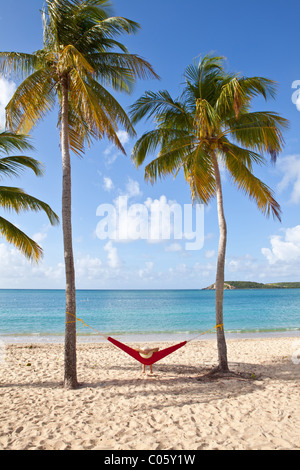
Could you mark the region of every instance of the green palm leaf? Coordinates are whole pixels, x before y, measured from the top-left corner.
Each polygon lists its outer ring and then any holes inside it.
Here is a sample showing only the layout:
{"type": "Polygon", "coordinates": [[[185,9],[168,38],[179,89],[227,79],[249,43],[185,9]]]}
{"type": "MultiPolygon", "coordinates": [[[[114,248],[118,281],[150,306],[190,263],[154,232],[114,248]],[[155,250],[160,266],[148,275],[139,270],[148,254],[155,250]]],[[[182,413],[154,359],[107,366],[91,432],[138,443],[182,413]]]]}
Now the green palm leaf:
{"type": "Polygon", "coordinates": [[[207,204],[216,196],[216,187],[212,162],[210,156],[202,146],[198,146],[194,153],[190,155],[190,156],[183,168],[186,180],[190,185],[192,201],[208,205],[207,204]]]}
{"type": "Polygon", "coordinates": [[[132,122],[135,123],[139,121],[143,118],[151,119],[154,115],[158,122],[160,114],[162,117],[168,112],[176,110],[180,112],[182,111],[179,104],[175,101],[172,98],[168,91],[163,90],[158,92],[154,92],[148,91],[131,106],[131,110],[130,114],[132,118],[132,122]]]}
{"type": "Polygon", "coordinates": [[[274,194],[272,190],[252,173],[243,163],[241,159],[235,158],[227,153],[225,158],[226,166],[233,181],[237,186],[240,189],[251,199],[255,201],[258,208],[262,213],[268,216],[272,213],[274,217],[281,221],[281,210],[279,204],[274,198],[274,194]]]}
{"type": "Polygon", "coordinates": [[[19,188],[13,187],[0,186],[0,206],[7,210],[13,210],[17,213],[30,210],[33,211],[39,211],[43,210],[46,214],[51,224],[54,225],[58,224],[59,220],[58,216],[53,212],[49,205],[38,199],[34,197],[29,195],[19,188]]]}
{"type": "Polygon", "coordinates": [[[33,150],[33,147],[28,136],[23,135],[14,133],[15,132],[3,131],[5,132],[0,132],[0,152],[4,152],[7,154],[11,152],[16,150],[18,151],[33,150]]]}
{"type": "Polygon", "coordinates": [[[43,68],[38,70],[25,79],[16,91],[13,97],[7,105],[6,110],[7,123],[9,128],[25,134],[28,134],[33,126],[49,112],[54,107],[55,101],[55,97],[54,84],[51,76],[47,68],[43,68]]]}
{"type": "Polygon", "coordinates": [[[14,156],[12,157],[5,157],[0,159],[0,179],[2,176],[17,176],[23,171],[27,168],[31,169],[37,176],[43,176],[43,165],[39,162],[32,158],[23,156],[14,156]]]}
{"type": "Polygon", "coordinates": [[[39,58],[37,54],[31,54],[15,52],[0,52],[0,73],[5,76],[9,76],[11,75],[15,77],[15,79],[22,79],[27,76],[34,72],[38,66],[39,58]]]}
{"type": "Polygon", "coordinates": [[[33,240],[18,228],[7,220],[0,216],[0,235],[4,237],[7,241],[9,243],[13,244],[24,256],[30,260],[37,262],[42,256],[43,252],[42,248],[33,240]]]}
{"type": "MultiPolygon", "coordinates": [[[[45,212],[51,224],[55,226],[59,221],[58,217],[52,210],[49,205],[38,199],[25,193],[22,189],[13,187],[0,186],[0,207],[5,210],[17,212],[33,210],[45,212]]],[[[0,234],[5,237],[8,242],[11,243],[23,253],[28,259],[36,261],[42,256],[42,251],[41,247],[23,232],[8,221],[0,216],[0,234]]],[[[0,159],[0,176],[18,176],[25,169],[30,169],[38,176],[43,175],[43,167],[41,163],[32,158],[24,156],[8,156],[0,159]]],[[[27,136],[10,132],[2,132],[0,135],[0,151],[7,153],[13,150],[25,150],[33,148],[27,136]]]]}
{"type": "Polygon", "coordinates": [[[234,119],[228,120],[226,124],[229,127],[224,131],[224,135],[231,135],[240,144],[261,153],[265,152],[271,154],[272,161],[276,161],[276,156],[281,152],[284,144],[283,132],[288,126],[287,120],[273,112],[247,112],[239,115],[238,119],[234,119]]]}

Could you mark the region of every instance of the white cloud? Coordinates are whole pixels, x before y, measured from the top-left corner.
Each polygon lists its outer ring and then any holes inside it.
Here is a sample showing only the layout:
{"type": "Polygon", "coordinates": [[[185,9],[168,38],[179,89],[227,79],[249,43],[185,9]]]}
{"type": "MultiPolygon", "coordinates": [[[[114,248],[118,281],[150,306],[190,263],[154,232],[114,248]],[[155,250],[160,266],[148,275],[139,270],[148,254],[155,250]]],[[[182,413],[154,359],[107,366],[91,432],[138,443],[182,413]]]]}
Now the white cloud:
{"type": "Polygon", "coordinates": [[[270,242],[271,244],[271,248],[262,248],[262,254],[266,257],[270,264],[274,264],[278,262],[292,263],[299,262],[300,258],[300,225],[294,227],[285,229],[285,233],[284,236],[275,235],[271,236],[270,242]]]}
{"type": "Polygon", "coordinates": [[[300,203],[300,155],[291,155],[286,157],[281,158],[278,162],[278,168],[283,175],[282,179],[278,185],[277,188],[279,192],[282,192],[292,185],[292,191],[290,201],[292,203],[300,203]]]}
{"type": "Polygon", "coordinates": [[[16,89],[16,84],[1,77],[0,76],[0,130],[2,129],[1,128],[5,128],[5,108],[8,103],[13,95],[16,89]]]}
{"type": "Polygon", "coordinates": [[[231,273],[243,277],[243,280],[255,280],[259,272],[259,265],[257,260],[247,253],[246,255],[240,256],[235,256],[231,257],[226,260],[226,271],[228,274],[231,273]],[[247,279],[244,278],[247,277],[247,279]]]}
{"type": "Polygon", "coordinates": [[[112,178],[107,177],[103,177],[103,186],[106,191],[111,191],[114,187],[114,185],[111,179],[112,178]]]}
{"type": "Polygon", "coordinates": [[[15,270],[22,269],[27,264],[24,257],[14,248],[10,247],[4,243],[0,243],[0,253],[1,265],[0,263],[1,275],[7,271],[9,277],[15,270]]]}
{"type": "Polygon", "coordinates": [[[126,186],[126,194],[128,198],[134,197],[142,195],[139,184],[138,182],[130,178],[129,178],[127,183],[126,186]]]}
{"type": "Polygon", "coordinates": [[[0,243],[0,257],[1,261],[0,266],[0,285],[6,288],[15,287],[25,288],[48,287],[50,282],[50,287],[61,287],[60,283],[64,278],[64,267],[63,263],[58,263],[57,265],[49,266],[42,259],[39,264],[32,263],[25,258],[17,249],[5,243],[0,243]]]}
{"type": "MultiPolygon", "coordinates": [[[[51,260],[42,259],[38,264],[32,263],[29,261],[15,248],[6,243],[0,243],[0,285],[4,288],[65,288],[65,270],[64,263],[60,262],[51,264],[51,260]]],[[[110,242],[105,245],[104,249],[107,254],[107,259],[103,261],[98,257],[87,254],[80,254],[76,256],[75,262],[76,284],[85,288],[96,288],[118,275],[121,281],[123,275],[126,275],[126,269],[123,274],[118,268],[123,266],[116,249],[110,242]]]]}
{"type": "Polygon", "coordinates": [[[43,232],[39,232],[35,233],[32,237],[32,239],[37,243],[41,245],[41,242],[47,238],[47,233],[43,232]]]}
{"type": "Polygon", "coordinates": [[[207,250],[205,253],[205,257],[209,259],[209,258],[213,258],[215,255],[215,250],[207,250]]]}
{"type": "Polygon", "coordinates": [[[141,279],[145,280],[145,279],[149,281],[150,280],[154,279],[153,273],[152,273],[154,265],[154,263],[149,261],[145,263],[145,267],[143,269],[139,269],[138,274],[141,279]]]}
{"type": "Polygon", "coordinates": [[[48,233],[49,229],[50,231],[51,225],[49,224],[43,226],[41,231],[37,232],[33,235],[32,234],[32,238],[34,241],[42,246],[41,242],[47,239],[48,233]]]}
{"type": "Polygon", "coordinates": [[[107,167],[110,167],[116,160],[120,154],[121,153],[115,152],[113,154],[111,149],[107,149],[104,151],[105,159],[105,163],[107,167]]]}
{"type": "Polygon", "coordinates": [[[103,265],[102,261],[98,258],[88,255],[84,255],[76,258],[76,276],[80,279],[87,279],[91,280],[99,277],[103,271],[103,265]]]}
{"type": "Polygon", "coordinates": [[[114,269],[119,268],[121,265],[121,261],[118,255],[117,248],[113,246],[112,241],[110,241],[104,246],[104,250],[107,251],[108,266],[114,269]]]}

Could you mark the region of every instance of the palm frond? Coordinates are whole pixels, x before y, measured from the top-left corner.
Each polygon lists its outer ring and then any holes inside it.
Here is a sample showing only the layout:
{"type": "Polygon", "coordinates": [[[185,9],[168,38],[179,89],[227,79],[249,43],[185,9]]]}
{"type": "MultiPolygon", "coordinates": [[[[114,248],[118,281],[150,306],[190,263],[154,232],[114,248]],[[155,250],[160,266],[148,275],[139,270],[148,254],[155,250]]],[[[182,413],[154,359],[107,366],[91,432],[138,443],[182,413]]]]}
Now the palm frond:
{"type": "Polygon", "coordinates": [[[164,90],[158,92],[154,92],[148,91],[140,98],[130,107],[130,114],[133,124],[139,121],[143,118],[149,119],[153,116],[157,117],[162,116],[170,110],[175,109],[180,112],[184,112],[183,111],[177,101],[173,100],[171,96],[168,91],[164,90]]]}
{"type": "Polygon", "coordinates": [[[107,0],[86,0],[84,1],[80,0],[74,2],[75,7],[74,14],[74,22],[81,22],[85,19],[88,21],[101,21],[105,19],[113,14],[111,2],[107,0]]]}
{"type": "Polygon", "coordinates": [[[199,98],[196,103],[196,109],[194,123],[196,130],[199,136],[200,140],[205,139],[211,138],[216,132],[220,126],[220,116],[216,112],[214,107],[210,105],[210,104],[207,100],[199,98]]]}
{"type": "Polygon", "coordinates": [[[277,84],[275,81],[262,77],[240,77],[239,80],[239,85],[243,91],[243,93],[247,95],[249,99],[253,98],[259,95],[263,96],[266,101],[270,98],[275,98],[277,89],[277,84]]]}
{"type": "Polygon", "coordinates": [[[185,157],[188,153],[186,148],[181,148],[175,150],[164,153],[160,153],[158,157],[151,161],[145,168],[145,180],[151,182],[152,184],[158,180],[163,178],[169,175],[176,175],[179,169],[182,165],[182,153],[185,157]]]}
{"type": "Polygon", "coordinates": [[[189,134],[185,131],[169,128],[158,128],[151,131],[144,133],[136,142],[132,151],[131,158],[137,167],[141,166],[148,155],[156,151],[157,148],[161,148],[160,155],[167,153],[169,151],[176,151],[181,146],[185,148],[187,146],[191,147],[193,143],[189,134]]]}
{"type": "Polygon", "coordinates": [[[9,128],[25,134],[28,134],[33,126],[49,112],[54,107],[55,101],[55,92],[54,85],[51,75],[47,69],[40,69],[25,79],[17,89],[6,108],[6,114],[7,124],[9,128]]]}
{"type": "Polygon", "coordinates": [[[39,261],[43,254],[42,248],[33,240],[18,228],[14,225],[2,217],[0,217],[0,235],[6,239],[8,243],[12,244],[28,259],[35,262],[39,261]]]}
{"type": "Polygon", "coordinates": [[[19,176],[20,172],[25,170],[25,168],[29,168],[34,172],[36,176],[43,176],[43,164],[40,162],[30,157],[24,156],[13,156],[11,157],[5,157],[0,159],[0,179],[2,175],[9,176],[19,176]]]}
{"type": "Polygon", "coordinates": [[[273,112],[254,112],[250,113],[244,113],[240,115],[238,119],[233,119],[226,122],[227,129],[223,134],[228,136],[231,135],[237,142],[243,146],[254,150],[260,153],[266,153],[270,154],[272,161],[275,161],[278,153],[282,151],[284,143],[283,132],[288,126],[288,121],[277,114],[273,112]]]}
{"type": "Polygon", "coordinates": [[[18,151],[33,150],[33,146],[30,142],[30,137],[26,135],[13,133],[15,132],[4,131],[0,133],[0,152],[4,152],[4,153],[8,154],[13,151],[18,151]]]}
{"type": "Polygon", "coordinates": [[[127,68],[122,65],[118,60],[118,56],[123,54],[117,54],[113,57],[108,57],[107,54],[109,53],[105,52],[100,52],[89,54],[88,57],[89,62],[95,70],[95,79],[104,86],[108,87],[112,87],[114,90],[127,93],[131,92],[133,87],[132,72],[127,68]]]}
{"type": "Polygon", "coordinates": [[[221,115],[225,117],[233,117],[233,112],[237,119],[241,111],[247,112],[252,99],[256,96],[261,95],[267,100],[269,97],[274,98],[276,91],[276,84],[274,81],[261,77],[240,77],[237,75],[227,75],[227,79],[224,80],[216,104],[216,108],[221,115]]]}
{"type": "Polygon", "coordinates": [[[101,85],[92,78],[85,79],[77,77],[72,79],[69,93],[70,97],[69,108],[69,132],[70,146],[73,152],[79,156],[83,155],[85,145],[91,146],[93,140],[101,138],[105,133],[123,152],[125,152],[120,143],[117,134],[118,127],[124,129],[129,135],[134,136],[135,132],[127,115],[116,99],[101,85]],[[104,127],[104,120],[114,123],[110,130],[104,127]],[[102,133],[98,132],[102,121],[102,133]],[[88,98],[85,94],[89,94],[88,98]]]}
{"type": "Polygon", "coordinates": [[[77,100],[80,108],[82,117],[93,134],[95,136],[99,139],[105,136],[111,141],[125,154],[125,151],[121,143],[118,138],[117,133],[118,128],[116,120],[111,116],[108,115],[107,110],[102,107],[97,94],[84,78],[80,74],[77,70],[72,70],[72,80],[70,90],[70,95],[73,102],[77,100]]]}
{"type": "Polygon", "coordinates": [[[227,138],[223,138],[219,146],[219,150],[224,156],[225,159],[227,154],[228,154],[240,161],[251,171],[253,170],[253,164],[262,165],[266,165],[266,158],[262,155],[255,152],[248,148],[243,148],[231,142],[227,138]]]}
{"type": "Polygon", "coordinates": [[[251,199],[255,201],[258,208],[264,215],[268,216],[272,213],[273,217],[281,221],[281,211],[280,206],[274,197],[273,191],[264,183],[259,179],[243,164],[241,160],[235,158],[227,153],[225,161],[226,166],[233,181],[237,186],[241,190],[251,199]]]}
{"type": "Polygon", "coordinates": [[[53,225],[57,225],[59,222],[59,218],[50,207],[49,205],[38,199],[34,197],[29,195],[19,188],[13,187],[0,186],[0,207],[1,207],[7,210],[13,210],[17,213],[24,211],[32,210],[37,212],[40,211],[44,211],[46,214],[52,226],[53,225]]]}
{"type": "Polygon", "coordinates": [[[130,34],[136,34],[140,30],[140,26],[138,23],[123,17],[116,17],[110,16],[100,21],[87,31],[90,37],[95,36],[99,39],[99,35],[105,38],[114,38],[114,37],[125,33],[130,34]]]}
{"type": "Polygon", "coordinates": [[[183,100],[188,104],[191,113],[195,108],[195,104],[198,99],[203,99],[209,102],[213,107],[217,94],[216,92],[224,78],[224,72],[222,63],[224,59],[221,57],[211,57],[206,54],[198,63],[196,60],[186,68],[184,75],[185,81],[185,87],[182,96],[183,100]]]}
{"type": "Polygon", "coordinates": [[[95,71],[91,65],[86,59],[83,54],[81,54],[76,47],[74,47],[71,43],[70,45],[65,46],[61,52],[60,57],[58,63],[58,67],[61,68],[61,71],[76,69],[80,74],[84,73],[85,75],[89,74],[91,75],[95,74],[95,71]]]}
{"type": "Polygon", "coordinates": [[[215,198],[216,192],[216,186],[212,162],[210,156],[202,145],[199,145],[192,156],[186,162],[183,168],[186,181],[188,182],[190,187],[192,200],[194,202],[196,201],[207,205],[211,200],[215,198]]]}
{"type": "MultiPolygon", "coordinates": [[[[70,148],[78,157],[82,157],[84,153],[85,149],[85,145],[91,146],[92,142],[92,139],[97,139],[97,135],[93,134],[93,130],[89,128],[80,110],[77,102],[70,101],[69,106],[68,122],[69,138],[69,142],[70,148]]],[[[61,114],[59,114],[58,125],[59,129],[61,126],[61,114]]]]}
{"type": "MultiPolygon", "coordinates": [[[[42,163],[30,157],[24,156],[8,156],[0,159],[0,178],[2,175],[9,176],[18,176],[20,172],[27,168],[31,169],[37,176],[41,176],[43,173],[43,167],[42,163]]],[[[33,150],[33,146],[30,142],[30,138],[26,135],[18,134],[11,132],[7,131],[0,133],[0,152],[7,154],[13,151],[33,150]]]]}
{"type": "Polygon", "coordinates": [[[242,107],[249,102],[248,97],[241,86],[239,81],[237,77],[232,77],[229,81],[224,83],[219,94],[215,107],[218,113],[223,116],[227,116],[231,117],[235,114],[236,119],[239,114],[242,107]]]}
{"type": "Polygon", "coordinates": [[[155,151],[161,142],[162,136],[159,130],[156,129],[151,131],[144,133],[141,138],[138,139],[134,146],[132,151],[131,158],[134,163],[138,168],[143,163],[147,155],[155,151]]]}
{"type": "Polygon", "coordinates": [[[90,87],[98,98],[100,105],[105,111],[112,121],[117,123],[119,127],[123,128],[130,136],[135,136],[136,134],[131,122],[128,116],[122,107],[112,94],[107,91],[108,90],[95,80],[90,77],[87,81],[90,87]]]}
{"type": "Polygon", "coordinates": [[[140,79],[160,79],[153,69],[150,63],[143,58],[135,54],[112,52],[108,52],[105,50],[100,52],[88,54],[88,59],[94,68],[96,73],[96,77],[99,82],[112,87],[116,90],[130,92],[137,78],[140,79]]]}
{"type": "Polygon", "coordinates": [[[12,77],[17,80],[23,79],[35,71],[39,63],[38,55],[16,52],[0,52],[0,74],[8,78],[12,77]]]}

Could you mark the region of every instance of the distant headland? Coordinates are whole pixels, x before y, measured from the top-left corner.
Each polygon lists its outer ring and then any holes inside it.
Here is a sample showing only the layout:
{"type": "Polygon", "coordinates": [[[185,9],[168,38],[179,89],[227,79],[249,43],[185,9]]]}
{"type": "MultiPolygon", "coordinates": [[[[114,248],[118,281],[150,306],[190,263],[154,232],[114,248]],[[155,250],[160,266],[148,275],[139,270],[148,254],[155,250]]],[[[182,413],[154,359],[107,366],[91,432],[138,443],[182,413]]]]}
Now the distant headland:
{"type": "MultiPolygon", "coordinates": [[[[293,288],[300,288],[300,282],[289,282],[269,283],[265,284],[256,282],[246,281],[225,281],[224,284],[224,290],[245,289],[275,289],[282,288],[280,289],[293,288]]],[[[204,290],[215,290],[215,284],[213,284],[203,289],[204,290]]]]}

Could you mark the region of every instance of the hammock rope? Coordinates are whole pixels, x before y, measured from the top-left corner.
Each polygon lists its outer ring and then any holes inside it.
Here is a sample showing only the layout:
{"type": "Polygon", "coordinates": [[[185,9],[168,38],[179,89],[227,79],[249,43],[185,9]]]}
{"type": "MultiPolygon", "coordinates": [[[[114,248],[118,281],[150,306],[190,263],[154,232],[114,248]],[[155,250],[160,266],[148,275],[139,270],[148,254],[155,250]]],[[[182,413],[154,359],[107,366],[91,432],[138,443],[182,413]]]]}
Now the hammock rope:
{"type": "Polygon", "coordinates": [[[224,325],[222,324],[217,325],[210,329],[205,331],[194,337],[190,339],[166,348],[161,350],[155,351],[149,355],[151,357],[145,357],[146,355],[139,351],[134,349],[123,343],[103,333],[87,324],[84,320],[71,313],[67,312],[67,315],[70,315],[74,317],[74,320],[66,321],[66,324],[71,323],[77,323],[77,336],[79,333],[79,324],[82,323],[83,327],[87,327],[93,330],[117,347],[144,365],[150,366],[155,363],[184,346],[188,343],[203,335],[207,334],[209,332],[219,328],[223,331],[224,325]]]}

